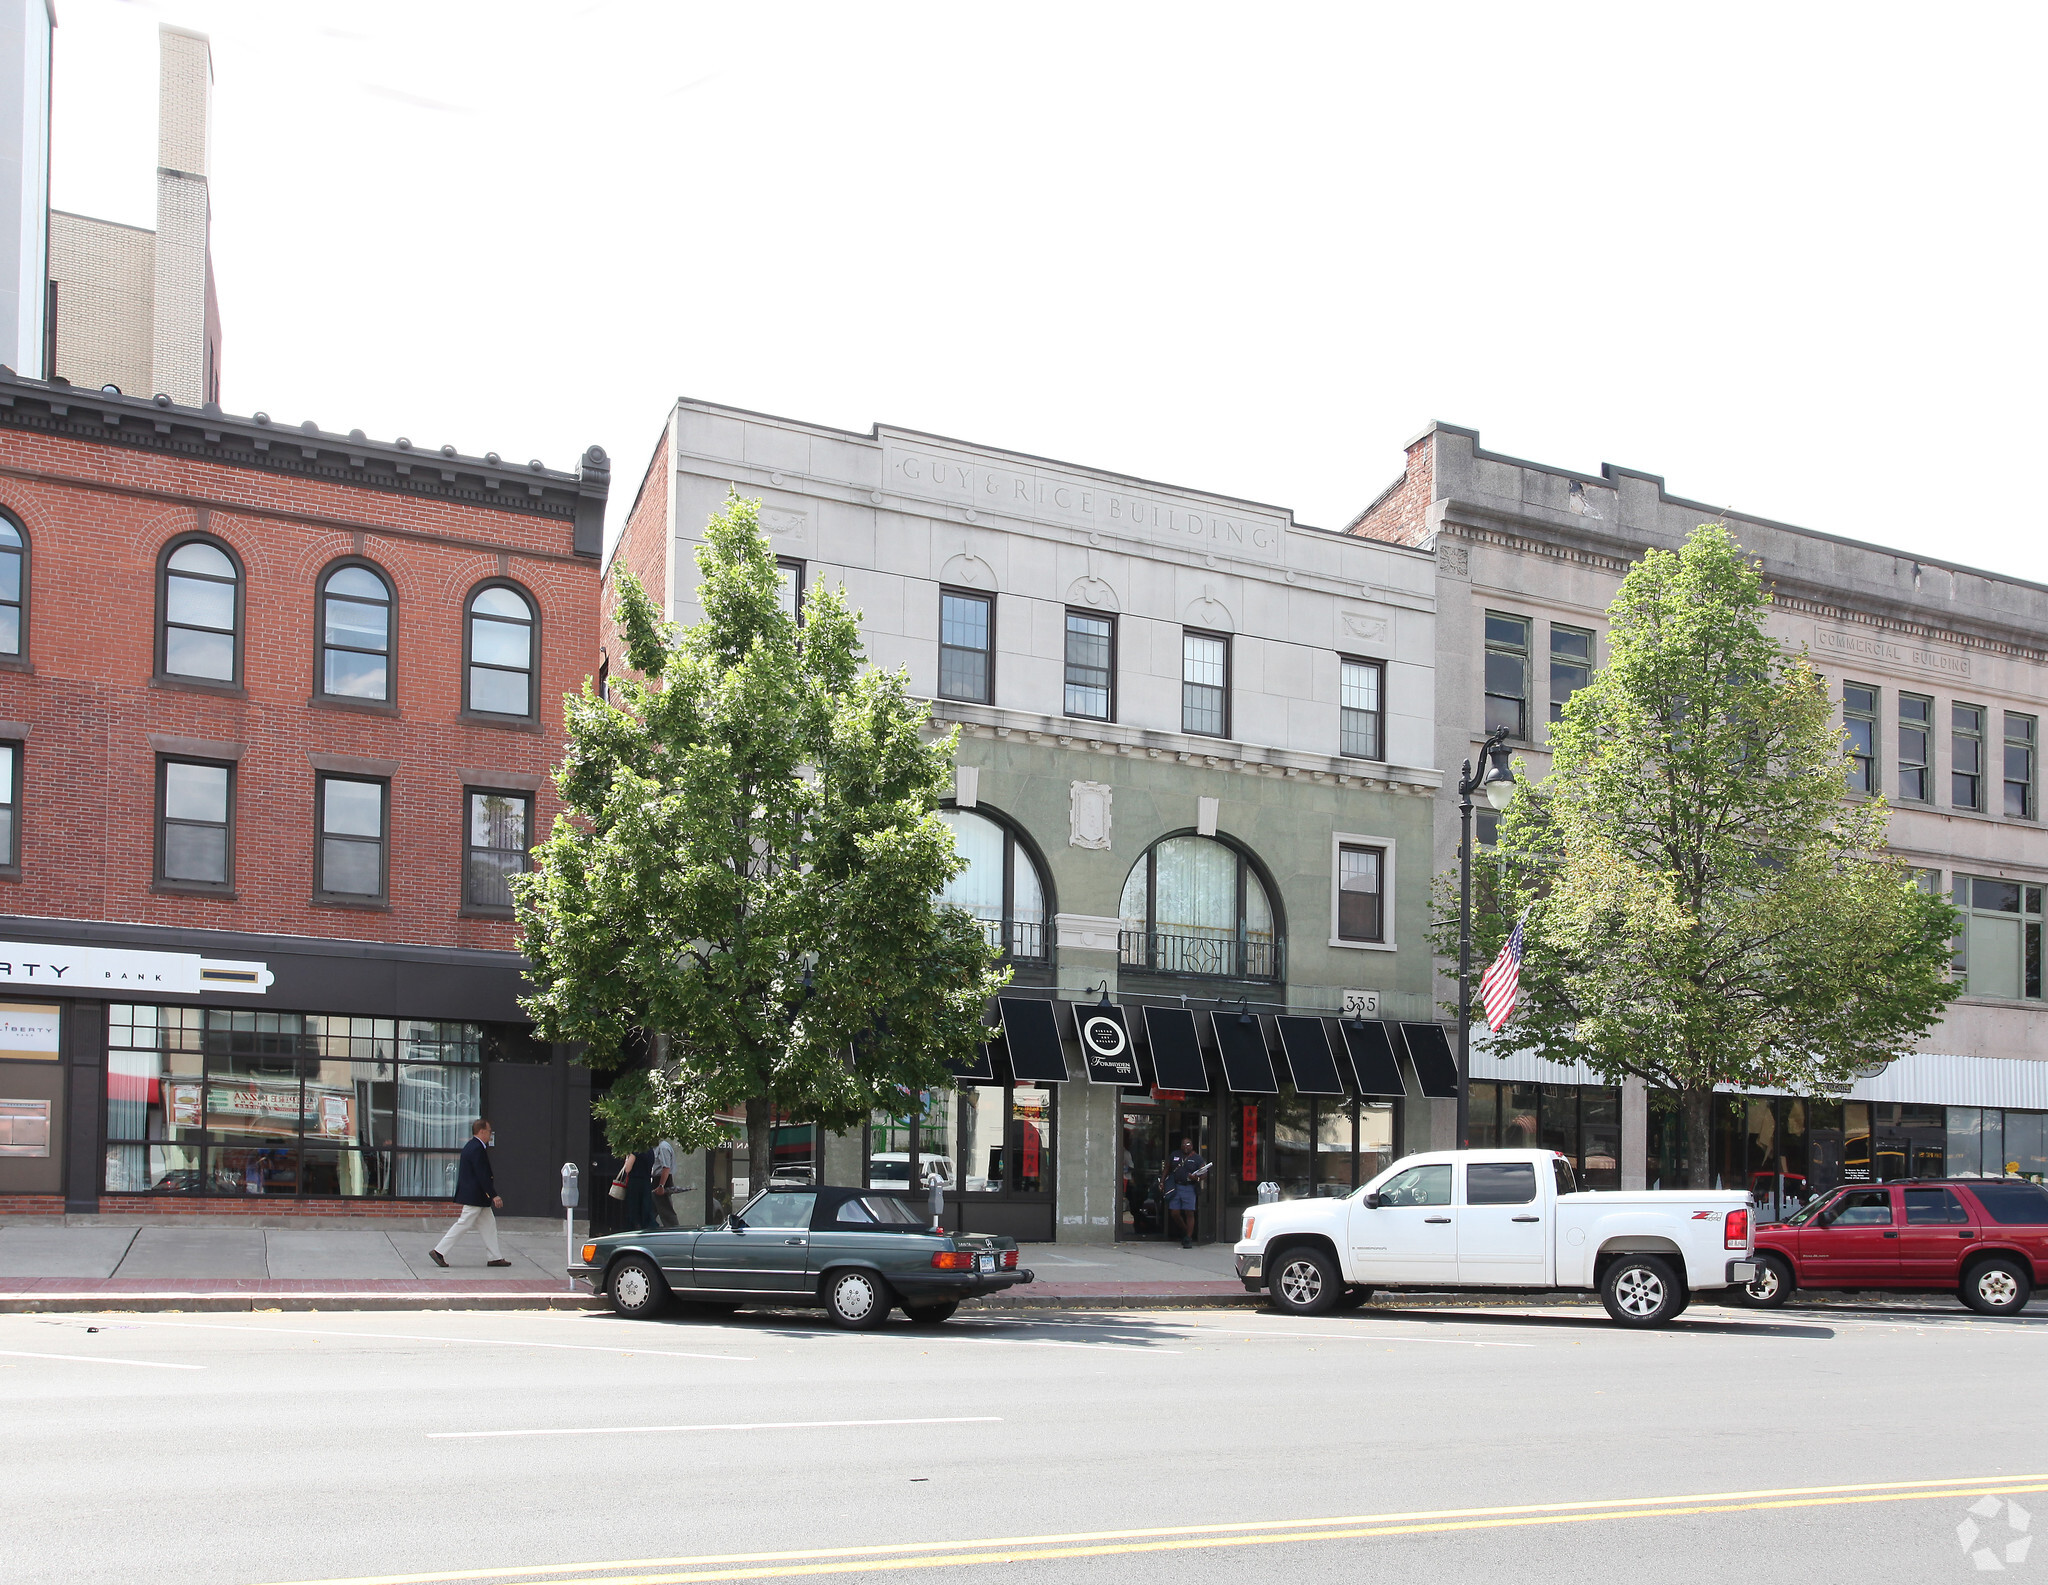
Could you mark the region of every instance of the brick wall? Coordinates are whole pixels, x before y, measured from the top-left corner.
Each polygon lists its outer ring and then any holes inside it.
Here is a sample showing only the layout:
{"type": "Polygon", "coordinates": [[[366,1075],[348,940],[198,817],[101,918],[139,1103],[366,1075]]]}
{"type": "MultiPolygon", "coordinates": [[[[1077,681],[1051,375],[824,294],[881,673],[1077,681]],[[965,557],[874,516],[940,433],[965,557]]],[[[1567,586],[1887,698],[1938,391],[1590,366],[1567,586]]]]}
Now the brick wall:
{"type": "Polygon", "coordinates": [[[0,1194],[0,1215],[37,1215],[60,1216],[64,1214],[66,1201],[62,1195],[0,1194]]]}
{"type": "Polygon", "coordinates": [[[1429,537],[1427,510],[1433,498],[1433,433],[1426,433],[1410,445],[1403,474],[1345,529],[1353,535],[1420,547],[1429,537]]]}
{"type": "MultiPolygon", "coordinates": [[[[462,917],[465,774],[545,777],[562,756],[561,694],[578,689],[591,669],[599,581],[593,560],[572,554],[572,524],[560,519],[325,482],[45,433],[0,430],[0,502],[25,524],[32,555],[25,670],[0,669],[0,722],[25,724],[19,879],[0,879],[0,913],[495,949],[517,947],[509,921],[462,917]],[[158,559],[171,536],[197,529],[230,545],[245,566],[243,691],[234,697],[154,681],[158,559]],[[236,784],[235,895],[226,897],[154,893],[156,755],[150,734],[244,745],[236,784]],[[398,762],[391,784],[390,906],[376,909],[313,904],[314,778],[309,752],[398,762]],[[366,557],[382,567],[394,589],[393,656],[395,714],[315,704],[315,585],[325,564],[345,554],[366,557]],[[470,589],[493,576],[521,583],[539,608],[538,724],[485,724],[462,719],[463,616],[470,589]]],[[[558,807],[549,783],[536,793],[535,834],[545,833],[558,807]]]]}
{"type": "Polygon", "coordinates": [[[669,463],[669,429],[666,424],[604,574],[600,647],[610,656],[613,673],[626,670],[620,655],[615,623],[618,572],[630,571],[659,607],[665,606],[668,558],[673,554],[668,527],[669,494],[672,487],[672,470],[669,463]]]}
{"type": "Polygon", "coordinates": [[[152,231],[53,210],[50,215],[50,276],[57,286],[56,374],[91,391],[111,382],[130,394],[151,395],[155,235],[152,231]]]}

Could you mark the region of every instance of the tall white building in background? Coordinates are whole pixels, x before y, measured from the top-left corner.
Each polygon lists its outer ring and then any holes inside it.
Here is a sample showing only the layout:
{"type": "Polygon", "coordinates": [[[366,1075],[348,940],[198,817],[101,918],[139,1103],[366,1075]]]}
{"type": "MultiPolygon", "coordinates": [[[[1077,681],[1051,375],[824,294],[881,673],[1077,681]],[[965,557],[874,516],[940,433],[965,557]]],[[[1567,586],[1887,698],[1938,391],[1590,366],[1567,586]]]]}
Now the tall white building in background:
{"type": "Polygon", "coordinates": [[[53,30],[56,20],[51,0],[0,0],[0,363],[34,378],[47,374],[47,305],[48,289],[50,102],[53,30]]]}
{"type": "Polygon", "coordinates": [[[111,384],[130,395],[168,394],[180,406],[219,401],[221,329],[210,254],[210,125],[212,66],[207,36],[165,24],[160,26],[160,79],[156,229],[151,230],[59,211],[49,212],[49,270],[55,377],[93,388],[111,384]]]}

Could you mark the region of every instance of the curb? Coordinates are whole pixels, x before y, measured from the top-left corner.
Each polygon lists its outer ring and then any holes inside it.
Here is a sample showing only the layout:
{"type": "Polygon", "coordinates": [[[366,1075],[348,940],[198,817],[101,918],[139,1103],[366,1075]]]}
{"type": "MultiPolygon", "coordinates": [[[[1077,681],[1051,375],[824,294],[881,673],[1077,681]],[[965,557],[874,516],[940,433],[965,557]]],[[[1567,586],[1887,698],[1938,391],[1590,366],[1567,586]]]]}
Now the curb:
{"type": "Polygon", "coordinates": [[[132,1294],[98,1293],[0,1297],[0,1315],[44,1313],[239,1313],[306,1311],[585,1311],[610,1309],[606,1300],[589,1294],[555,1293],[478,1294],[294,1293],[275,1294],[171,1293],[132,1294]]]}

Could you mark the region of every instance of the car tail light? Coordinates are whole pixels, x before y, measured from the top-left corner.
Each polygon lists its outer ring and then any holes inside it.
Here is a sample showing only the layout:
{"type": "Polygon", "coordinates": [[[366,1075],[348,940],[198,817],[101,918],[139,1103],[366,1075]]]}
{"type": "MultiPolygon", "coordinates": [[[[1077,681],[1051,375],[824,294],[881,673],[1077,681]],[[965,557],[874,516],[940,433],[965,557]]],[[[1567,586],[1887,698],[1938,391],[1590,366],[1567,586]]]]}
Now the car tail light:
{"type": "Polygon", "coordinates": [[[976,1256],[970,1251],[942,1251],[933,1254],[931,1262],[933,1268],[941,1270],[973,1270],[976,1256]]]}
{"type": "Polygon", "coordinates": [[[1015,1248],[1003,1252],[1001,1263],[1003,1269],[1016,1269],[1018,1265],[1019,1253],[1015,1248]]]}
{"type": "Polygon", "coordinates": [[[1247,1213],[1243,1219],[1241,1241],[1250,1241],[1253,1236],[1256,1223],[1256,1213],[1247,1213]]]}
{"type": "Polygon", "coordinates": [[[591,1265],[595,1263],[597,1251],[596,1243],[587,1243],[582,1246],[581,1255],[582,1264],[591,1265]]]}
{"type": "Polygon", "coordinates": [[[1728,1249],[1747,1249],[1750,1237],[1750,1212],[1746,1209],[1729,1211],[1724,1224],[1724,1247],[1728,1249]]]}

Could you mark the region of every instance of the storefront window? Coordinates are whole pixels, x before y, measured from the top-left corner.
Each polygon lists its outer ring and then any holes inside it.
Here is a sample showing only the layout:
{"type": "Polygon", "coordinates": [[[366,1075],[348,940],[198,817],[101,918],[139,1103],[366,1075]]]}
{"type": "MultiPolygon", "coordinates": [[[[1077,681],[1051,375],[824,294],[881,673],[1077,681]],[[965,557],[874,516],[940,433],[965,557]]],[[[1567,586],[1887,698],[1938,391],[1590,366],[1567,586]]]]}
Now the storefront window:
{"type": "Polygon", "coordinates": [[[1491,1081],[1471,1080],[1468,1086],[1468,1124],[1471,1147],[1478,1149],[1499,1148],[1499,1085],[1491,1081]]]}
{"type": "Polygon", "coordinates": [[[1390,1100],[1365,1100],[1360,1102],[1357,1115],[1358,1145],[1357,1181],[1362,1184],[1390,1166],[1396,1158],[1395,1139],[1397,1132],[1397,1102],[1390,1100]]]}
{"type": "Polygon", "coordinates": [[[1012,1137],[1015,1142],[1015,1157],[1011,1182],[1015,1192],[1031,1194],[1042,1193],[1048,1187],[1050,1167],[1052,1091],[1044,1086],[1019,1084],[1014,1087],[1012,1101],[1012,1137]]]}
{"type": "Polygon", "coordinates": [[[867,1186],[917,1196],[927,1192],[926,1172],[936,1167],[947,1189],[959,1188],[953,1153],[954,1094],[948,1090],[905,1093],[903,1107],[895,1112],[877,1110],[870,1119],[867,1186]]]}
{"type": "Polygon", "coordinates": [[[1279,1184],[1281,1199],[1307,1198],[1313,1192],[1312,1107],[1308,1098],[1299,1096],[1289,1087],[1274,1098],[1273,1153],[1271,1179],[1279,1184]]]}
{"type": "Polygon", "coordinates": [[[1354,1142],[1354,1115],[1352,1102],[1342,1099],[1319,1097],[1315,1104],[1315,1192],[1320,1195],[1339,1196],[1349,1193],[1357,1184],[1354,1142]]]}

